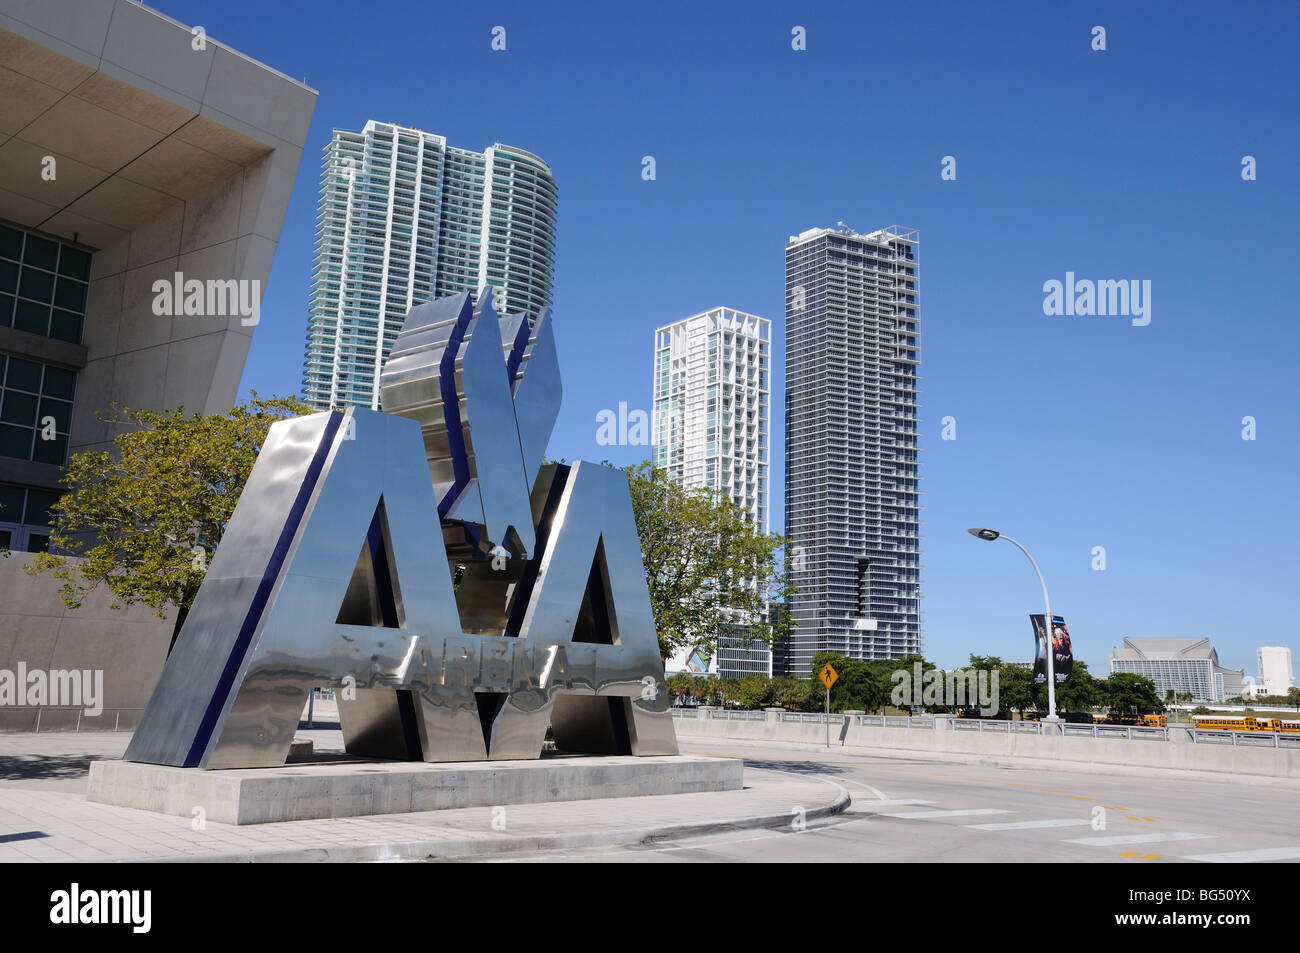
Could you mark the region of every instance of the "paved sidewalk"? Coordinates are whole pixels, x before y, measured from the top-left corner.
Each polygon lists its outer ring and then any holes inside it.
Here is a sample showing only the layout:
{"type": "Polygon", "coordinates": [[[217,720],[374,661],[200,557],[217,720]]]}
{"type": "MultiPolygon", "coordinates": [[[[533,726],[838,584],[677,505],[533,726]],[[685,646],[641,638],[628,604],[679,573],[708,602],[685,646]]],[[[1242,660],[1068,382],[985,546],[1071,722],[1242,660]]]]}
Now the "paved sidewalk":
{"type": "MultiPolygon", "coordinates": [[[[121,756],[131,735],[123,733],[0,734],[0,862],[161,860],[294,861],[366,861],[453,858],[504,852],[623,845],[751,827],[773,827],[836,813],[848,805],[848,795],[839,785],[795,773],[746,767],[743,791],[577,801],[237,826],[208,822],[196,831],[197,821],[89,802],[84,798],[89,761],[121,756]]],[[[342,745],[337,732],[299,732],[325,751],[342,745]]]]}

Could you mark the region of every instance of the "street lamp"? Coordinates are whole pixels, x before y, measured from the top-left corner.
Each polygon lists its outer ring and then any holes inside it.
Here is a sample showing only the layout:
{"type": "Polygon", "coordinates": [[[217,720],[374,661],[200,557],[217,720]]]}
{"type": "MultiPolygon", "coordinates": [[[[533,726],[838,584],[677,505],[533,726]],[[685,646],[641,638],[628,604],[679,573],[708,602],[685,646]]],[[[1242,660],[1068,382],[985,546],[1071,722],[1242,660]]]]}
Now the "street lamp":
{"type": "Polygon", "coordinates": [[[1042,573],[1030,553],[1017,541],[990,528],[970,528],[967,532],[985,541],[994,541],[1000,538],[1012,543],[1028,558],[1038,577],[1043,591],[1045,607],[1044,634],[1046,642],[1047,676],[1049,703],[1048,722],[1058,722],[1056,710],[1054,668],[1054,649],[1052,644],[1053,628],[1053,619],[1048,592],[1042,573]]]}

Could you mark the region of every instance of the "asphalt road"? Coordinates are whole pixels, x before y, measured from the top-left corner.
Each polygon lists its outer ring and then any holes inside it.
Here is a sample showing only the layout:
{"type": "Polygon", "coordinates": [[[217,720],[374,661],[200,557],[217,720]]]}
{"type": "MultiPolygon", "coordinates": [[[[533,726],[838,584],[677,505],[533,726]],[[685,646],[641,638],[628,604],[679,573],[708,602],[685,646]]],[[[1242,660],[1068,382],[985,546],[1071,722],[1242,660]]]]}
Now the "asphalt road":
{"type": "Polygon", "coordinates": [[[1296,789],[1248,784],[1071,773],[1044,768],[998,767],[735,742],[682,744],[684,752],[742,757],[748,765],[804,774],[847,789],[854,801],[846,813],[824,821],[800,823],[798,805],[791,805],[791,825],[778,830],[748,831],[637,847],[547,852],[490,859],[494,862],[626,862],[649,863],[732,862],[1025,862],[1141,864],[1300,861],[1300,798],[1296,789]]]}

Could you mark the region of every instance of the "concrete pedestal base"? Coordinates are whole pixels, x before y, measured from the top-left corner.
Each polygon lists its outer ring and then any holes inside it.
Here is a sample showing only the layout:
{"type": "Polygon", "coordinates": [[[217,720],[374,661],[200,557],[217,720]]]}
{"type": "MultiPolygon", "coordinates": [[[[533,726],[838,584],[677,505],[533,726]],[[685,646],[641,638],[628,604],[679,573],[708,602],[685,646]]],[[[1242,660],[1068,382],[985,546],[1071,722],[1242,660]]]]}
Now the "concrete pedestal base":
{"type": "Polygon", "coordinates": [[[743,763],[738,759],[699,757],[558,756],[526,761],[439,763],[365,761],[290,764],[281,768],[207,770],[118,761],[91,762],[88,800],[185,817],[197,816],[194,808],[202,808],[207,820],[235,825],[556,801],[738,790],[743,786],[743,763]]]}

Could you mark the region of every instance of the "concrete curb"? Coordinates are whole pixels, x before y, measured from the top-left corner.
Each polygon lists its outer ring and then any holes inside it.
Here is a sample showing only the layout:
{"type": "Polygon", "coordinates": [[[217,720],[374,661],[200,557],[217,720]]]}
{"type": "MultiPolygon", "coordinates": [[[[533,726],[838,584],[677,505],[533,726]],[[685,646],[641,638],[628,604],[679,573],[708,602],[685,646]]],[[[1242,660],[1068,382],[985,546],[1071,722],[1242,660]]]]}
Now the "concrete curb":
{"type": "MultiPolygon", "coordinates": [[[[791,823],[792,811],[786,813],[634,829],[579,832],[560,834],[413,841],[314,848],[300,848],[165,858],[138,858],[116,862],[127,863],[355,863],[436,859],[459,859],[472,856],[495,855],[524,852],[649,845],[665,841],[747,830],[781,828],[791,823]]],[[[828,781],[839,792],[831,803],[805,810],[804,819],[809,821],[838,815],[849,807],[852,799],[845,788],[828,781]]]]}

